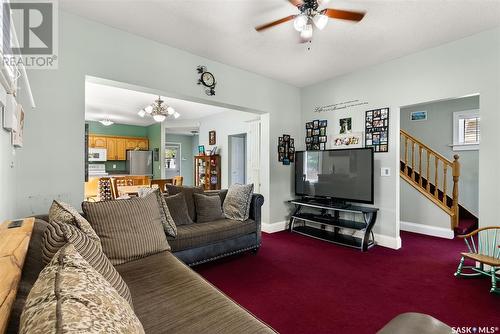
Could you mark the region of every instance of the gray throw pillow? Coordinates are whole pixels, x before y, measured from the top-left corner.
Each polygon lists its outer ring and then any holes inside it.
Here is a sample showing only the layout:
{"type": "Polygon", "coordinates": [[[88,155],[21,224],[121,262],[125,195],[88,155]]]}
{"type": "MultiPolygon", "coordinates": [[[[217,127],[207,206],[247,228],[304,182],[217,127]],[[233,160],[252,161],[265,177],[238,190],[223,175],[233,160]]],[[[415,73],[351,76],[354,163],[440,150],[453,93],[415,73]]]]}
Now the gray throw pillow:
{"type": "Polygon", "coordinates": [[[199,187],[194,187],[176,186],[169,184],[166,185],[168,195],[175,195],[179,193],[183,193],[184,197],[187,207],[190,218],[192,221],[196,221],[196,209],[193,194],[198,193],[202,193],[204,192],[203,188],[199,187]]]}
{"type": "Polygon", "coordinates": [[[201,194],[194,194],[194,198],[196,207],[197,215],[197,223],[201,223],[210,222],[224,218],[224,215],[222,211],[222,207],[221,200],[219,196],[209,196],[201,194]]]}
{"type": "Polygon", "coordinates": [[[184,193],[182,192],[172,196],[165,196],[164,198],[173,220],[177,226],[184,225],[193,224],[193,220],[191,218],[189,214],[187,205],[185,199],[184,193]]]}
{"type": "Polygon", "coordinates": [[[245,185],[235,184],[230,186],[227,192],[224,202],[223,207],[223,211],[226,218],[241,221],[246,221],[249,217],[250,208],[253,191],[253,184],[245,185]]]}
{"type": "Polygon", "coordinates": [[[87,218],[101,240],[103,250],[113,265],[125,263],[167,250],[170,250],[162,224],[161,214],[157,199],[155,194],[151,194],[143,198],[136,197],[124,200],[119,200],[95,202],[82,202],[82,208],[87,218]]]}

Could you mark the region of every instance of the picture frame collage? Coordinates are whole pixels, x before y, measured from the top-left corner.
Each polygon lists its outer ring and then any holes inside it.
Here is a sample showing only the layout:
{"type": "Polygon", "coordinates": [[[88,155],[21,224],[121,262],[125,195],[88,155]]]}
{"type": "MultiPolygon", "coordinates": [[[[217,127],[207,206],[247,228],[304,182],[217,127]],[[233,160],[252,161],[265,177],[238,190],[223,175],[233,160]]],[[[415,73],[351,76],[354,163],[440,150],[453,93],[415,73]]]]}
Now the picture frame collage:
{"type": "Polygon", "coordinates": [[[328,120],[314,120],[306,123],[306,136],[305,138],[306,150],[325,150],[328,139],[327,135],[327,131],[328,120]]]}
{"type": "Polygon", "coordinates": [[[365,118],[365,147],[373,147],[375,153],[379,153],[388,152],[389,148],[389,108],[380,108],[382,109],[377,109],[366,111],[365,118]]]}
{"type": "Polygon", "coordinates": [[[294,146],[294,139],[289,136],[291,135],[283,134],[283,136],[278,138],[278,161],[283,163],[283,165],[290,165],[291,162],[294,162],[295,147],[294,146]]]}

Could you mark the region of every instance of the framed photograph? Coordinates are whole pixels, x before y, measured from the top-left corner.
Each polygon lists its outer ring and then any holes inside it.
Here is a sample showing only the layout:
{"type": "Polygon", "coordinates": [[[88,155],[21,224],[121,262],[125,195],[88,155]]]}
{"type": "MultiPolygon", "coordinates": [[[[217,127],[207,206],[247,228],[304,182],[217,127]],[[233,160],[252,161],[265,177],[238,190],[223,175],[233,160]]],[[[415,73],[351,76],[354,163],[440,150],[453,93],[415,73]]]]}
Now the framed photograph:
{"type": "Polygon", "coordinates": [[[290,159],[287,157],[286,156],[283,160],[283,165],[290,165],[290,159]]]}
{"type": "Polygon", "coordinates": [[[427,120],[427,111],[416,111],[410,113],[410,120],[413,121],[423,121],[427,120]]]}
{"type": "Polygon", "coordinates": [[[211,130],[210,132],[209,130],[209,145],[215,145],[216,143],[216,132],[215,130],[211,130]]]}
{"type": "Polygon", "coordinates": [[[320,127],[327,127],[327,122],[328,124],[327,120],[321,120],[319,124],[320,127]]]}
{"type": "Polygon", "coordinates": [[[203,145],[199,145],[198,147],[198,151],[199,155],[205,155],[205,146],[203,145]]]}
{"type": "Polygon", "coordinates": [[[313,127],[313,122],[307,122],[306,125],[306,129],[312,129],[313,127]]]}
{"type": "Polygon", "coordinates": [[[339,120],[340,132],[340,134],[343,134],[351,132],[352,126],[352,118],[344,118],[339,120]]]}
{"type": "Polygon", "coordinates": [[[365,147],[373,147],[375,152],[388,152],[389,144],[389,108],[383,108],[379,109],[366,111],[365,116],[365,147]]]}
{"type": "Polygon", "coordinates": [[[319,127],[319,120],[314,120],[313,123],[313,127],[314,129],[318,129],[319,127]]]}
{"type": "Polygon", "coordinates": [[[284,134],[283,137],[283,141],[285,142],[289,142],[290,140],[290,135],[288,135],[284,134]]]}

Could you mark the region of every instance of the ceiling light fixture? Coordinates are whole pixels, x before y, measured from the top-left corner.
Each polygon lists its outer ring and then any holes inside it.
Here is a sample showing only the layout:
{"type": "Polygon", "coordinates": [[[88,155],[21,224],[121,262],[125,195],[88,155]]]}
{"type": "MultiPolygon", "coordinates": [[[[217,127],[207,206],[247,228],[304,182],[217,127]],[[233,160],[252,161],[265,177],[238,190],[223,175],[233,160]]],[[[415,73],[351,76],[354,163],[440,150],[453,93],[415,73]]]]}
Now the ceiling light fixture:
{"type": "Polygon", "coordinates": [[[180,117],[180,113],[176,112],[174,108],[165,104],[159,95],[158,100],[155,100],[152,104],[148,106],[143,109],[139,110],[138,114],[140,117],[144,117],[147,114],[153,117],[154,120],[159,123],[164,122],[168,117],[172,117],[176,119],[180,117]]]}
{"type": "Polygon", "coordinates": [[[115,123],[108,118],[105,119],[103,119],[99,121],[102,125],[107,126],[109,126],[115,123]]]}
{"type": "Polygon", "coordinates": [[[321,13],[317,13],[312,19],[315,25],[319,30],[323,30],[326,26],[328,22],[329,18],[325,15],[321,13]]]}
{"type": "Polygon", "coordinates": [[[303,29],[300,34],[301,38],[305,40],[309,40],[312,38],[313,32],[313,28],[312,24],[307,24],[303,29]]]}
{"type": "Polygon", "coordinates": [[[294,27],[296,30],[300,32],[303,31],[309,20],[309,17],[305,14],[300,14],[296,16],[294,20],[294,27]]]}

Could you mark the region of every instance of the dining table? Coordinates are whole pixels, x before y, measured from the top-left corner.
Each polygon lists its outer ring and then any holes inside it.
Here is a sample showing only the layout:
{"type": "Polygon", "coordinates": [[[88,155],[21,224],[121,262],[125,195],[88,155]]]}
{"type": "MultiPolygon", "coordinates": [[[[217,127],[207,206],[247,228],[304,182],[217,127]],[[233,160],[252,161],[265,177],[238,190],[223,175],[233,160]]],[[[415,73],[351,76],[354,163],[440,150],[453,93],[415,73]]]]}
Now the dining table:
{"type": "Polygon", "coordinates": [[[145,185],[134,185],[130,186],[118,186],[118,192],[119,196],[127,195],[132,196],[138,196],[139,190],[142,188],[149,188],[149,186],[145,185]]]}

